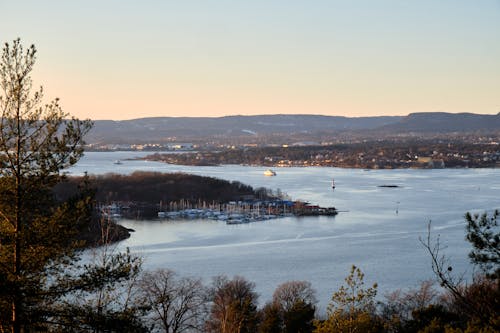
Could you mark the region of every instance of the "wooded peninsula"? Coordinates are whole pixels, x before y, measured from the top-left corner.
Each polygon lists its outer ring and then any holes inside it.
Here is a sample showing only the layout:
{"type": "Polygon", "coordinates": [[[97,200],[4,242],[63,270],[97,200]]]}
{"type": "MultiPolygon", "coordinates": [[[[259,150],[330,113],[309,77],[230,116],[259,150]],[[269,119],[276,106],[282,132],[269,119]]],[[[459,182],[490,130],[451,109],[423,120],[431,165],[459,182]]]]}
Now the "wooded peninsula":
{"type": "MultiPolygon", "coordinates": [[[[163,203],[176,202],[182,201],[187,203],[208,202],[222,203],[243,200],[247,198],[258,198],[262,200],[276,199],[276,195],[270,190],[263,188],[254,189],[250,186],[235,181],[231,182],[211,177],[206,177],[181,173],[168,173],[135,172],[130,175],[109,174],[103,175],[95,175],[80,177],[67,177],[65,181],[55,185],[54,192],[57,199],[62,202],[76,195],[83,186],[94,192],[94,203],[95,219],[102,218],[100,210],[108,208],[114,205],[121,216],[136,219],[148,219],[157,218],[157,214],[163,203]]],[[[113,228],[116,240],[127,238],[130,234],[118,225],[113,228]]],[[[83,237],[87,239],[95,236],[93,231],[89,229],[89,234],[83,237]]]]}
{"type": "MultiPolygon", "coordinates": [[[[228,224],[234,224],[245,223],[288,215],[302,216],[307,215],[311,216],[324,215],[335,216],[337,212],[334,207],[324,208],[301,201],[291,201],[287,196],[279,190],[274,191],[261,187],[255,189],[250,186],[237,181],[229,181],[211,177],[180,173],[138,172],[128,175],[112,174],[77,177],[68,177],[53,189],[57,200],[64,201],[74,196],[84,187],[89,189],[94,195],[94,220],[100,220],[105,219],[109,220],[113,230],[113,240],[120,240],[129,237],[129,231],[114,222],[117,218],[124,218],[148,220],[162,218],[210,218],[224,221],[228,224]]],[[[83,236],[87,241],[99,235],[96,221],[91,229],[83,236]]]]}

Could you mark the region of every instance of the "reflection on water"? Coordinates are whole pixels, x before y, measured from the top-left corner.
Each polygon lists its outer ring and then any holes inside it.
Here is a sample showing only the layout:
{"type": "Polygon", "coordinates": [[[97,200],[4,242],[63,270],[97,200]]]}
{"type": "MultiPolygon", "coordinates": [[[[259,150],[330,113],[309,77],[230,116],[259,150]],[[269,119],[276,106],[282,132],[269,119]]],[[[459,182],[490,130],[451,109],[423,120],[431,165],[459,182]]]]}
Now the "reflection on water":
{"type": "Polygon", "coordinates": [[[339,287],[352,264],[357,264],[364,271],[367,282],[378,282],[382,292],[398,288],[413,287],[423,280],[432,278],[429,259],[418,239],[426,234],[427,223],[432,220],[433,229],[448,246],[447,252],[452,258],[456,271],[471,269],[467,261],[468,245],[464,240],[464,223],[463,216],[466,211],[478,212],[499,208],[500,169],[388,170],[367,171],[355,169],[321,168],[276,168],[277,177],[264,177],[264,167],[235,166],[209,167],[177,166],[154,162],[126,160],[132,156],[144,156],[146,153],[122,152],[118,153],[89,153],[71,170],[72,174],[117,172],[128,173],[135,171],[185,172],[243,182],[256,187],[262,186],[281,190],[295,199],[302,199],[323,206],[335,206],[342,212],[334,218],[320,217],[286,218],[243,225],[226,225],[220,222],[195,220],[179,222],[139,221],[123,220],[123,224],[136,230],[132,237],[120,244],[145,257],[145,268],[167,267],[186,275],[200,276],[208,281],[217,274],[241,275],[256,283],[262,303],[269,299],[277,285],[288,280],[309,280],[317,290],[321,308],[325,308],[334,290],[339,287]],[[331,178],[335,178],[336,190],[330,188],[331,178]],[[396,188],[378,187],[388,184],[400,186],[396,188]],[[124,161],[120,166],[112,163],[117,159],[124,161]]]}

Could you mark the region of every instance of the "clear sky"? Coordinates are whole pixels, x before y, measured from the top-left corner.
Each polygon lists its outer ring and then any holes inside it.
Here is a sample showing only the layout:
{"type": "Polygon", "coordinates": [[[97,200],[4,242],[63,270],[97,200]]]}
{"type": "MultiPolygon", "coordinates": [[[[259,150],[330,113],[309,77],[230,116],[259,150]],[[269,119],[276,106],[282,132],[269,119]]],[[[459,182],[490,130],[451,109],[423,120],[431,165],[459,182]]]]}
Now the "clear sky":
{"type": "Polygon", "coordinates": [[[2,43],[20,37],[25,45],[35,44],[39,52],[34,75],[35,84],[44,86],[47,99],[59,97],[66,112],[81,118],[104,119],[127,119],[157,116],[217,116],[241,114],[316,114],[352,116],[405,115],[409,113],[434,111],[494,114],[500,112],[500,0],[211,0],[11,0],[0,0],[0,39],[2,43]]]}

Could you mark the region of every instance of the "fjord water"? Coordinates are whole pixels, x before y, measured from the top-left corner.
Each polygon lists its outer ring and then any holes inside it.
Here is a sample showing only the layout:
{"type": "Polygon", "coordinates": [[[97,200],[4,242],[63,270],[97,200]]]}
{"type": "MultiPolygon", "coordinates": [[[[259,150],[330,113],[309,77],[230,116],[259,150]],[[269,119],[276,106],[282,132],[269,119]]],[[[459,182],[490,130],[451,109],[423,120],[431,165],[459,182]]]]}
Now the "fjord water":
{"type": "Polygon", "coordinates": [[[230,165],[215,167],[180,166],[148,161],[133,161],[125,159],[147,154],[134,152],[97,153],[90,152],[71,170],[71,174],[101,174],[111,172],[128,174],[137,171],[181,172],[214,177],[245,183],[255,187],[263,186],[286,193],[294,199],[300,199],[322,206],[335,206],[340,212],[336,217],[290,217],[248,224],[232,225],[209,220],[173,221],[144,221],[122,220],[123,225],[136,230],[129,239],[120,243],[119,248],[128,248],[145,258],[145,269],[170,268],[182,275],[202,277],[208,283],[213,276],[224,274],[229,276],[240,275],[255,283],[262,304],[269,299],[277,285],[288,280],[309,280],[317,291],[320,309],[325,309],[333,291],[341,285],[353,263],[364,271],[367,284],[378,282],[380,294],[400,288],[417,287],[421,281],[433,278],[429,257],[418,238],[427,236],[427,224],[432,220],[432,236],[440,235],[442,244],[448,246],[444,251],[450,258],[454,271],[473,273],[467,257],[470,247],[464,239],[465,227],[463,216],[467,211],[478,213],[500,208],[500,169],[369,170],[316,167],[300,168],[275,168],[277,177],[263,176],[264,167],[230,165]],[[330,189],[333,177],[336,184],[335,190],[330,189]],[[116,160],[123,160],[121,165],[112,164],[116,160]],[[380,185],[397,185],[397,187],[380,187],[380,185]]]}

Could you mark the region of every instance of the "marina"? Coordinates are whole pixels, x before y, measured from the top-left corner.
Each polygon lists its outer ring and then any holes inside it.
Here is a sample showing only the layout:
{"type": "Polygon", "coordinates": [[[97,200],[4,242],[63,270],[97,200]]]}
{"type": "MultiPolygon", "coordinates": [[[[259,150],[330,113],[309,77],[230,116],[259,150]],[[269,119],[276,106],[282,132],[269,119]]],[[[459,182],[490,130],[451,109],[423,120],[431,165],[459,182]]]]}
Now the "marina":
{"type": "Polygon", "coordinates": [[[169,211],[158,211],[158,218],[163,219],[209,219],[213,220],[224,221],[228,224],[238,224],[262,221],[285,217],[296,216],[334,216],[338,214],[334,207],[321,207],[304,202],[299,201],[279,200],[272,201],[261,201],[231,202],[224,204],[217,204],[213,203],[209,205],[205,203],[200,203],[197,205],[192,205],[188,203],[183,203],[171,202],[169,205],[169,211]]]}

